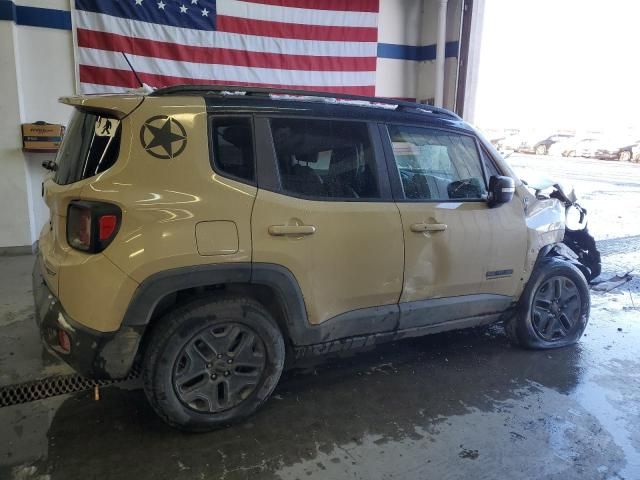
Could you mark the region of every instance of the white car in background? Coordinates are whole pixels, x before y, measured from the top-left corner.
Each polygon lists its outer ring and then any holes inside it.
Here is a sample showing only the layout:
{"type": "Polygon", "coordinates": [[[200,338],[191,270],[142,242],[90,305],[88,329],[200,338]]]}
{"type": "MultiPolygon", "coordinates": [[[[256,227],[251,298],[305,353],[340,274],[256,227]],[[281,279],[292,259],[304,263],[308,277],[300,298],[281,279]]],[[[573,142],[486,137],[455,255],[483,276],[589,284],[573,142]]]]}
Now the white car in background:
{"type": "Polygon", "coordinates": [[[590,137],[576,137],[558,142],[550,146],[548,151],[549,155],[557,156],[572,157],[590,156],[596,144],[600,141],[598,138],[589,136],[590,137]]]}

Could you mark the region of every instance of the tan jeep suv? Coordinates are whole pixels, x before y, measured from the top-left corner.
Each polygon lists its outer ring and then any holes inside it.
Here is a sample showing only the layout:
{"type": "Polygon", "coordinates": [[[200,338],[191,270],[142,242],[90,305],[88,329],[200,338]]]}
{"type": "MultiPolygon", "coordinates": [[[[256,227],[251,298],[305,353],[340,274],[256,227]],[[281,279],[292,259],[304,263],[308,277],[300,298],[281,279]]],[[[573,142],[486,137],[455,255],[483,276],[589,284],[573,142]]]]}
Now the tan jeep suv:
{"type": "Polygon", "coordinates": [[[38,319],[44,342],[85,377],[124,378],[136,362],[142,367],[145,391],[153,408],[169,424],[188,430],[208,430],[252,414],[273,392],[287,360],[365,347],[385,341],[504,321],[510,339],[528,348],[549,348],[576,343],[586,327],[590,304],[587,280],[599,274],[599,256],[587,229],[567,230],[565,224],[566,208],[584,212],[561,188],[534,190],[519,180],[491,145],[453,113],[424,105],[379,98],[219,86],[176,86],[144,94],[69,97],[60,100],[75,109],[63,144],[42,191],[52,215],[41,234],[33,279],[38,319]]]}

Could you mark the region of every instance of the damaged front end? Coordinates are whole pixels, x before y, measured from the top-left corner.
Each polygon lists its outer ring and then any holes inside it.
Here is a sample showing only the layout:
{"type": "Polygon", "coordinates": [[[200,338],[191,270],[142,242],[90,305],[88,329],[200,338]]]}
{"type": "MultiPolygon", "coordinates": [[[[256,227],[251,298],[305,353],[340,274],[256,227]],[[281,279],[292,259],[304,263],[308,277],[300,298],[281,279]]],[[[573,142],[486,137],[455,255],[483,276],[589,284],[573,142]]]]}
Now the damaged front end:
{"type": "Polygon", "coordinates": [[[590,283],[601,274],[601,255],[597,249],[594,237],[589,233],[586,219],[587,215],[586,209],[579,204],[574,191],[565,189],[560,184],[551,182],[543,182],[538,184],[526,183],[529,188],[533,190],[537,200],[545,200],[556,199],[565,209],[565,228],[562,242],[551,245],[544,251],[545,255],[560,256],[565,258],[578,266],[590,283]]]}

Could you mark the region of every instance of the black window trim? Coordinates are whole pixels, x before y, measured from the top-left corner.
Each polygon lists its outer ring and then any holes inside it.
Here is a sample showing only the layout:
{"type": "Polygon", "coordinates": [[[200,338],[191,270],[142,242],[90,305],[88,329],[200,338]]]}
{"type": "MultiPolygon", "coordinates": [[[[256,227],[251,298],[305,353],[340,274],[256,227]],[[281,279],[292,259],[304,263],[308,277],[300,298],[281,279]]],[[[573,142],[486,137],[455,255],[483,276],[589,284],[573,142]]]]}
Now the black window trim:
{"type": "Polygon", "coordinates": [[[254,143],[257,151],[258,177],[258,188],[287,196],[304,200],[330,202],[381,203],[394,201],[391,189],[390,181],[381,139],[375,121],[364,119],[345,118],[337,116],[300,115],[270,113],[254,115],[256,134],[254,143]],[[376,180],[378,184],[378,197],[372,198],[335,197],[305,195],[289,191],[282,188],[277,158],[270,125],[270,120],[275,118],[298,119],[353,122],[364,124],[367,128],[373,151],[373,158],[376,169],[376,180]]]}
{"type": "MultiPolygon", "coordinates": [[[[124,151],[123,146],[124,130],[123,123],[127,117],[119,118],[111,111],[91,108],[79,107],[74,107],[74,109],[81,114],[84,114],[107,118],[118,121],[118,126],[116,130],[119,134],[119,143],[117,152],[115,154],[115,159],[114,163],[105,169],[92,175],[86,177],[81,174],[78,178],[74,178],[70,181],[63,183],[59,183],[59,165],[52,177],[52,181],[56,184],[62,186],[74,185],[94,178],[110,170],[116,166],[121,158],[124,151]]],[[[82,168],[83,174],[86,168],[86,164],[88,160],[85,155],[84,163],[82,168]]],[[[54,161],[58,163],[58,156],[63,145],[61,145],[54,161]]],[[[64,141],[68,132],[67,130],[63,139],[64,141]]],[[[70,121],[65,125],[68,129],[70,121]]],[[[102,155],[104,157],[105,150],[102,155]]]]}
{"type": "MultiPolygon", "coordinates": [[[[502,176],[504,173],[498,164],[493,156],[485,146],[478,140],[477,140],[480,150],[481,156],[483,160],[483,169],[486,162],[490,163],[491,165],[498,174],[502,176]]],[[[490,177],[486,172],[487,180],[487,185],[490,177]]]]}
{"type": "Polygon", "coordinates": [[[415,128],[421,128],[431,130],[436,130],[453,134],[466,136],[472,138],[475,144],[486,190],[488,191],[488,179],[486,169],[483,161],[479,143],[477,137],[471,133],[464,131],[436,126],[402,122],[379,122],[378,127],[384,151],[384,154],[389,174],[394,201],[398,203],[478,203],[487,204],[487,200],[482,198],[478,199],[412,199],[406,198],[393,151],[388,126],[393,125],[415,128]]]}
{"type": "Polygon", "coordinates": [[[256,142],[255,122],[252,114],[224,113],[214,113],[208,112],[207,117],[207,128],[209,152],[209,163],[214,173],[224,178],[230,179],[251,186],[257,187],[258,169],[256,142]],[[249,120],[251,129],[251,137],[253,153],[253,179],[251,180],[233,175],[223,171],[217,163],[215,156],[214,133],[212,124],[214,120],[223,119],[227,118],[244,118],[249,120]]]}

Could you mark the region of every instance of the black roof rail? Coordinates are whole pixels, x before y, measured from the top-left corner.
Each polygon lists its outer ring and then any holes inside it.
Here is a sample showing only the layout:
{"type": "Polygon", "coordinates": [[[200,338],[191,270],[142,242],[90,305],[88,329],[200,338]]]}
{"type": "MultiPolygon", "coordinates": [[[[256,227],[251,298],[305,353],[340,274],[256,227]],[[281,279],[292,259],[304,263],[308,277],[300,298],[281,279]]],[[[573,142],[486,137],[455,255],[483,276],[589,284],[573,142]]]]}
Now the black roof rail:
{"type": "Polygon", "coordinates": [[[227,85],[204,85],[182,84],[157,89],[148,96],[159,96],[189,94],[203,95],[216,94],[220,95],[226,92],[242,94],[249,96],[287,95],[367,102],[368,103],[396,106],[396,111],[405,111],[410,112],[414,111],[438,114],[450,117],[456,120],[462,120],[458,115],[446,109],[419,103],[393,99],[394,98],[375,97],[337,93],[301,90],[227,85]]]}

